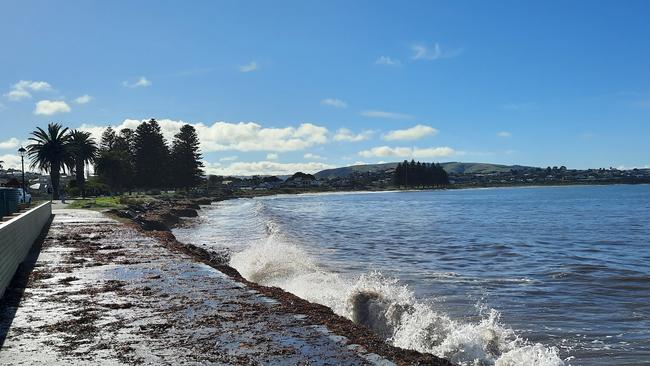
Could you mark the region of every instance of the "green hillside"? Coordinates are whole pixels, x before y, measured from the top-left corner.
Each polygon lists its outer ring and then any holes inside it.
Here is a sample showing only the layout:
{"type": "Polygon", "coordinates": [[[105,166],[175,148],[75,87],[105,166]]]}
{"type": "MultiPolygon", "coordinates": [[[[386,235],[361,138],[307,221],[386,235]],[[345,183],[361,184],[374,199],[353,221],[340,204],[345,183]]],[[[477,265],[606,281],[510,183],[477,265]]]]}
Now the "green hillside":
{"type": "MultiPolygon", "coordinates": [[[[469,174],[486,173],[491,173],[508,171],[512,169],[527,169],[532,167],[516,165],[504,165],[484,163],[472,163],[452,162],[440,163],[448,173],[465,173],[469,174]]],[[[323,170],[314,175],[320,179],[326,179],[340,177],[345,177],[355,172],[359,173],[380,171],[384,170],[393,169],[397,166],[397,162],[392,163],[357,165],[323,170]]]]}

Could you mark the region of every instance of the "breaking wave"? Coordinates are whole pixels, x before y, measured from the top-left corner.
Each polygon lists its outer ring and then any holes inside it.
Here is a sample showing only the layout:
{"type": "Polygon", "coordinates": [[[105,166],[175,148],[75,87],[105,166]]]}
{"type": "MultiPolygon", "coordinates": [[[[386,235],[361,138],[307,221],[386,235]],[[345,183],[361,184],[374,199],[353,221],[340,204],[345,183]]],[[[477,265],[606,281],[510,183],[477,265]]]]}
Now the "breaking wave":
{"type": "Polygon", "coordinates": [[[266,223],[266,236],[252,243],[249,247],[232,255],[231,263],[247,280],[270,286],[277,286],[309,301],[328,306],[336,313],[368,327],[395,346],[433,354],[461,365],[476,366],[490,365],[499,366],[529,365],[538,366],[554,366],[565,365],[565,361],[561,359],[557,348],[531,343],[521,338],[511,329],[500,322],[500,314],[495,310],[481,311],[481,320],[477,322],[463,322],[452,319],[433,305],[415,298],[414,292],[396,279],[386,277],[379,272],[366,273],[356,278],[348,278],[324,268],[297,245],[284,238],[277,225],[271,220],[266,223]]]}

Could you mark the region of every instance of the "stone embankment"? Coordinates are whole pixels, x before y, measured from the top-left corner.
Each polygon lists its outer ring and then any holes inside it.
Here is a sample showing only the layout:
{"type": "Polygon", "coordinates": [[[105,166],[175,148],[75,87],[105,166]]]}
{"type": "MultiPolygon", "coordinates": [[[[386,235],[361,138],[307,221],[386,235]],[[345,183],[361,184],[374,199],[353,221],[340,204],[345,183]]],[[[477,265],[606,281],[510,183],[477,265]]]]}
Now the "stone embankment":
{"type": "Polygon", "coordinates": [[[367,329],[333,313],[329,308],[308,302],[280,289],[261,286],[247,281],[220,256],[192,245],[178,242],[169,230],[181,217],[195,216],[202,202],[187,201],[135,206],[111,214],[128,219],[121,223],[101,213],[83,210],[55,210],[55,217],[32,272],[24,271],[15,278],[0,306],[0,363],[12,365],[40,363],[54,365],[85,364],[170,364],[193,363],[199,364],[340,365],[452,365],[434,356],[392,347],[367,329]]]}

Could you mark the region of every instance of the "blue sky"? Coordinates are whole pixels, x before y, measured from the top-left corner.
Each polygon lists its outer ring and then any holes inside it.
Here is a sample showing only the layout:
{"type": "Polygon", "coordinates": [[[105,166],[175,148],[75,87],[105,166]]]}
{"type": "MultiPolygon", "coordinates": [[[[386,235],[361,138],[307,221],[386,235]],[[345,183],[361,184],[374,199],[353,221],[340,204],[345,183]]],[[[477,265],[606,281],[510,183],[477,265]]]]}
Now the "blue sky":
{"type": "Polygon", "coordinates": [[[604,167],[640,167],[650,165],[650,3],[646,1],[451,1],[445,2],[423,1],[112,1],[3,1],[0,5],[0,158],[8,167],[17,165],[15,150],[35,127],[54,121],[99,134],[105,126],[134,126],[139,119],[159,118],[168,137],[184,122],[198,126],[209,172],[226,174],[287,173],[297,170],[316,171],[326,167],[414,158],[425,161],[472,161],[542,166],[563,164],[571,168],[604,167]]]}

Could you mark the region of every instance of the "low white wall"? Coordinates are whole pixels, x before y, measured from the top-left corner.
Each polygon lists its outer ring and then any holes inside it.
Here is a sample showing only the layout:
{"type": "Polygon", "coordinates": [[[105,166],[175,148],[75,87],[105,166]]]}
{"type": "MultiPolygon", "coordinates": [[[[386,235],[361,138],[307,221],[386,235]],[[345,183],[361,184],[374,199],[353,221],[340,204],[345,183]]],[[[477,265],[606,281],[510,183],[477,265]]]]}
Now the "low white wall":
{"type": "Polygon", "coordinates": [[[11,281],[20,263],[24,261],[33,244],[52,215],[51,202],[47,202],[17,216],[6,222],[0,223],[0,297],[2,297],[6,288],[11,281]]]}

